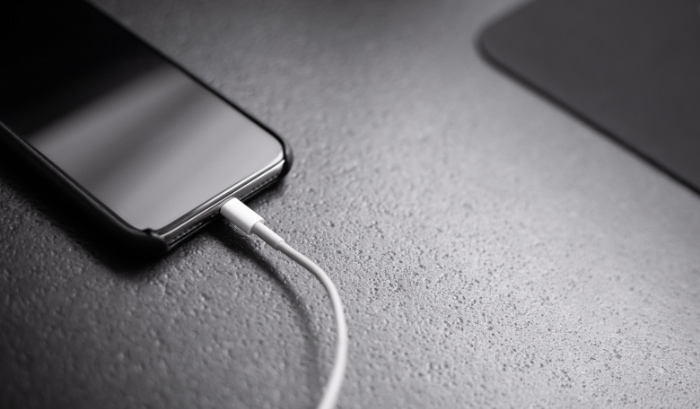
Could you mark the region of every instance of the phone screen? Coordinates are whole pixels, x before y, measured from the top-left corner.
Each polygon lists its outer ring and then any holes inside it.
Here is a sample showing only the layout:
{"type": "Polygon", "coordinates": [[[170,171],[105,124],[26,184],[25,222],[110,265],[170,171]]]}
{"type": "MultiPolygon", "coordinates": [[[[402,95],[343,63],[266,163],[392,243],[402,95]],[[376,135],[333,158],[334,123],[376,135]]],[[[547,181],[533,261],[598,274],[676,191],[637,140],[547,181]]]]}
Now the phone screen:
{"type": "Polygon", "coordinates": [[[174,223],[213,198],[280,165],[284,161],[283,146],[275,136],[202,85],[89,4],[70,1],[66,2],[10,2],[0,7],[0,49],[3,57],[0,66],[0,123],[51,163],[57,169],[128,224],[140,230],[160,230],[174,223]]]}

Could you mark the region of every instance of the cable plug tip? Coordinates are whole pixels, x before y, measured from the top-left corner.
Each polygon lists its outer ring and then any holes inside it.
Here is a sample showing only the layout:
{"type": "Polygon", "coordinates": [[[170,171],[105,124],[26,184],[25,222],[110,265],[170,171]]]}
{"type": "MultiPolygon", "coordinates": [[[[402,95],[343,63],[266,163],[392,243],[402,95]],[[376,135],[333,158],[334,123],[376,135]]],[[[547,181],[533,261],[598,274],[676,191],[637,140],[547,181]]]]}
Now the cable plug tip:
{"type": "Polygon", "coordinates": [[[237,198],[232,198],[222,205],[220,212],[223,216],[232,222],[236,226],[242,230],[248,235],[252,232],[255,225],[265,220],[262,217],[252,210],[237,198]]]}

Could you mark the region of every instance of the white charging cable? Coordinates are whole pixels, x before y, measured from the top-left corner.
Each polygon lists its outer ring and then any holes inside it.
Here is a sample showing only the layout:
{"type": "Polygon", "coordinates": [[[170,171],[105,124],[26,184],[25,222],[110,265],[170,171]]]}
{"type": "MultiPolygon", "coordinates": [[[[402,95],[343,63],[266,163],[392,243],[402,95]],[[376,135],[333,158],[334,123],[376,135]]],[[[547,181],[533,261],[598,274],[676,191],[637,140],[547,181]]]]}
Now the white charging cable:
{"type": "Polygon", "coordinates": [[[340,296],[335,286],[325,271],[311,260],[290,246],[278,235],[266,226],[263,218],[237,199],[233,198],[226,202],[221,209],[220,213],[247,234],[255,234],[272,247],[281,252],[313,274],[325,288],[331,300],[335,315],[337,330],[335,361],[330,377],[326,385],[322,399],[316,409],[331,409],[335,406],[341,387],[347,362],[348,344],[347,326],[340,296]]]}

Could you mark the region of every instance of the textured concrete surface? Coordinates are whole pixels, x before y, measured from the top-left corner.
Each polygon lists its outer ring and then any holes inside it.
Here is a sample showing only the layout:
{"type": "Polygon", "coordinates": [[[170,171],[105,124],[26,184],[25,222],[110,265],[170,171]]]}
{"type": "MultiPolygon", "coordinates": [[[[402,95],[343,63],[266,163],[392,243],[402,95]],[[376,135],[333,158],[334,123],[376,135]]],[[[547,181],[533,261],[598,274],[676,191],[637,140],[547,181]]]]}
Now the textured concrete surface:
{"type": "MultiPolygon", "coordinates": [[[[339,407],[345,408],[582,407],[698,407],[700,395],[700,198],[489,66],[473,47],[477,32],[518,1],[264,1],[105,1],[101,3],[129,26],[284,135],[294,148],[297,162],[283,185],[251,204],[289,241],[327,268],[340,287],[348,315],[351,338],[350,361],[339,407]]],[[[330,367],[334,334],[328,303],[321,287],[304,272],[260,244],[232,232],[222,220],[161,259],[140,263],[119,257],[96,241],[94,233],[19,162],[3,152],[0,167],[0,407],[306,408],[314,406],[330,367]]]]}

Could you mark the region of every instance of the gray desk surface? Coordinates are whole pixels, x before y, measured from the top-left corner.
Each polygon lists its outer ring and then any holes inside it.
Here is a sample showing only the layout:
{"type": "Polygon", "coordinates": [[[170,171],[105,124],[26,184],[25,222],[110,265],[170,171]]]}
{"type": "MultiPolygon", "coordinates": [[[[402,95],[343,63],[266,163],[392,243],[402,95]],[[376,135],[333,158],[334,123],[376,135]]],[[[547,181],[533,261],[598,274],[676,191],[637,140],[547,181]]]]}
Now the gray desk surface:
{"type": "MultiPolygon", "coordinates": [[[[186,2],[104,0],[102,4],[132,28],[283,134],[295,149],[296,163],[284,185],[251,203],[281,234],[327,268],[339,285],[347,308],[351,338],[350,361],[340,403],[341,408],[582,407],[698,407],[700,390],[700,198],[496,70],[483,60],[473,45],[479,30],[518,1],[357,1],[186,2]]],[[[328,302],[322,288],[304,272],[265,247],[235,233],[221,220],[162,259],[147,263],[120,260],[101,249],[70,212],[52,209],[52,196],[5,154],[0,171],[0,407],[308,408],[314,406],[330,367],[334,333],[328,302]]]]}

